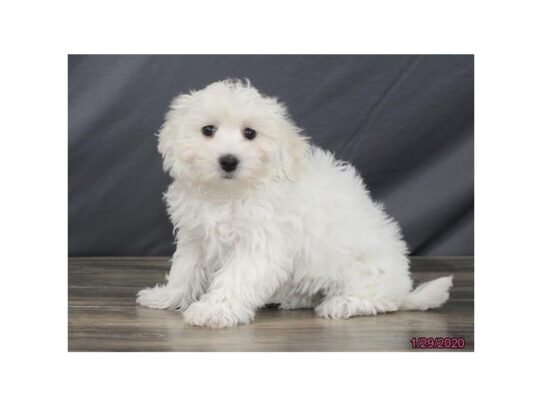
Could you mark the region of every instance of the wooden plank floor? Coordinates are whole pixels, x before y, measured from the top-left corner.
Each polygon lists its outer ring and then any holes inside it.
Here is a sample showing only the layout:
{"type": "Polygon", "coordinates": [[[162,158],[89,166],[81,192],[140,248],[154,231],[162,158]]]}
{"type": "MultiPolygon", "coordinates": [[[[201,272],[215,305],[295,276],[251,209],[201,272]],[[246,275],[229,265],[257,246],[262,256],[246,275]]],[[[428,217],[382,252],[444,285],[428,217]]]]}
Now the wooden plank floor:
{"type": "Polygon", "coordinates": [[[139,289],[161,282],[169,267],[168,259],[161,257],[129,257],[103,258],[69,258],[69,308],[68,345],[70,351],[411,351],[410,338],[415,337],[464,337],[466,345],[464,351],[474,351],[474,314],[473,257],[412,258],[412,272],[416,282],[452,274],[455,280],[450,301],[440,309],[423,312],[399,312],[369,317],[358,317],[347,320],[327,320],[316,317],[312,310],[285,311],[274,308],[260,310],[252,324],[220,330],[192,327],[185,324],[179,312],[148,309],[135,304],[135,294],[139,289]]]}

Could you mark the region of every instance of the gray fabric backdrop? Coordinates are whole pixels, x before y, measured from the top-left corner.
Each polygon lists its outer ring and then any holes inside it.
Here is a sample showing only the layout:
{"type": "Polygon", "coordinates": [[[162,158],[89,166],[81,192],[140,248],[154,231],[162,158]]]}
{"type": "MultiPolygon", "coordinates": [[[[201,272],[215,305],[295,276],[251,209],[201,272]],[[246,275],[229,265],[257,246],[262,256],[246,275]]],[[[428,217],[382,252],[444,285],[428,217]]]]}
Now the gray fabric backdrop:
{"type": "Polygon", "coordinates": [[[173,250],[172,228],[166,216],[162,195],[168,185],[168,177],[163,173],[154,135],[161,123],[170,101],[178,93],[200,88],[211,82],[228,77],[247,78],[264,93],[277,96],[288,105],[293,118],[317,144],[335,152],[338,157],[352,162],[362,174],[374,197],[385,204],[388,212],[400,222],[411,251],[417,255],[472,255],[473,249],[474,182],[473,177],[474,59],[471,55],[321,56],[254,56],[232,55],[156,56],[74,55],[68,57],[69,73],[69,255],[170,255],[173,250]]]}

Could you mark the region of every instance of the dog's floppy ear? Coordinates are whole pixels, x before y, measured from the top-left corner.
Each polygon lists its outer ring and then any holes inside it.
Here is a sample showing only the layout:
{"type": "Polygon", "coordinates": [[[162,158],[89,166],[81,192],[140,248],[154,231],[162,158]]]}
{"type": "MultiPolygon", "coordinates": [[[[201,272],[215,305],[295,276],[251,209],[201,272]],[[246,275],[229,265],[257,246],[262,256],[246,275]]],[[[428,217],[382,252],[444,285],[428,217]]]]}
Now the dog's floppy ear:
{"type": "Polygon", "coordinates": [[[157,133],[158,141],[158,150],[163,158],[163,169],[173,177],[178,176],[182,171],[181,165],[179,160],[175,159],[176,143],[180,134],[184,118],[192,98],[192,94],[182,94],[173,99],[170,105],[170,108],[165,117],[165,121],[157,133]]]}
{"type": "Polygon", "coordinates": [[[306,137],[302,135],[302,131],[287,119],[285,124],[281,130],[280,140],[279,161],[279,166],[275,175],[279,179],[295,180],[298,173],[299,166],[306,158],[309,148],[309,144],[306,137]]]}

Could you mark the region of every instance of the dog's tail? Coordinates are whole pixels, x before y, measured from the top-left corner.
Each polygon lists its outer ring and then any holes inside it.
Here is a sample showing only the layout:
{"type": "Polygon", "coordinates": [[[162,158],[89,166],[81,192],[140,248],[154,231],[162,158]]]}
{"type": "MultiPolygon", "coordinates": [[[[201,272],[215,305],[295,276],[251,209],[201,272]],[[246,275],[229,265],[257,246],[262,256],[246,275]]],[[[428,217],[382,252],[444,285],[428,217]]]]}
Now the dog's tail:
{"type": "Polygon", "coordinates": [[[401,304],[400,309],[405,310],[419,310],[423,311],[432,308],[437,308],[447,301],[449,297],[449,290],[453,284],[452,280],[453,276],[439,278],[428,282],[423,283],[410,292],[403,303],[401,304]]]}

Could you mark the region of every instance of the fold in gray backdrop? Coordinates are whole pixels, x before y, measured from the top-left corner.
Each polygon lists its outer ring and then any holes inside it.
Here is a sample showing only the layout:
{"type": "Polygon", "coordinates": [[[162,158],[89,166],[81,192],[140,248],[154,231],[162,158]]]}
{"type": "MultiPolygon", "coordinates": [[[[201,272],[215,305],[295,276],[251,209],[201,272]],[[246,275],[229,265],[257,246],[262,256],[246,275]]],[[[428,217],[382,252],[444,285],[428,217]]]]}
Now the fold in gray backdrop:
{"type": "Polygon", "coordinates": [[[169,180],[163,173],[154,135],[161,123],[170,101],[178,93],[200,88],[214,81],[229,77],[249,78],[256,87],[265,93],[277,96],[288,105],[293,118],[303,128],[316,144],[335,152],[337,157],[352,162],[362,174],[375,199],[383,202],[388,212],[400,222],[412,253],[418,255],[473,255],[474,182],[473,177],[473,107],[474,57],[461,55],[445,56],[242,56],[228,55],[206,56],[119,56],[73,55],[69,59],[69,256],[101,255],[170,255],[173,250],[172,228],[167,218],[162,197],[169,180]]]}

